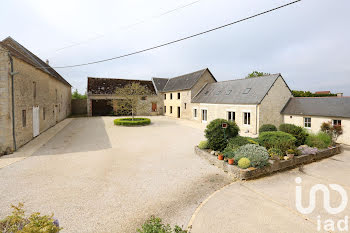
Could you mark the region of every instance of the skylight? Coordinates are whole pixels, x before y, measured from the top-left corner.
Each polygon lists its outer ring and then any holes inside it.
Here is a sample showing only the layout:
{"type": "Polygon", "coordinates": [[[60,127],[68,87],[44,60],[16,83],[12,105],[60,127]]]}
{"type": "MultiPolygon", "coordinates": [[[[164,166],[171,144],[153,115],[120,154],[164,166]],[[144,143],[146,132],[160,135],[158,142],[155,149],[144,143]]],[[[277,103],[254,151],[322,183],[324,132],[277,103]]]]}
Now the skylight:
{"type": "Polygon", "coordinates": [[[222,91],[221,90],[217,92],[216,95],[222,94],[221,93],[222,91]]]}
{"type": "Polygon", "coordinates": [[[226,95],[230,95],[232,91],[233,90],[228,90],[227,92],[226,90],[226,95]]]}
{"type": "Polygon", "coordinates": [[[244,94],[248,94],[250,92],[251,88],[246,88],[243,93],[244,94]]]}

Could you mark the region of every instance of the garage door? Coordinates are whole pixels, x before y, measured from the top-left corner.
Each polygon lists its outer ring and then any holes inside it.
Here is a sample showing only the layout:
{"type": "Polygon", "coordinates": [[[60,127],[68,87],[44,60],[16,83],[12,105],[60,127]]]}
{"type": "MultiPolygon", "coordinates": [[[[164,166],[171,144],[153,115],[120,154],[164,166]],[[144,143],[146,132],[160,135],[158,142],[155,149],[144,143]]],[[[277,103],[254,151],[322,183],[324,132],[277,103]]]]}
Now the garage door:
{"type": "Polygon", "coordinates": [[[113,107],[109,104],[109,100],[92,100],[92,115],[95,116],[102,116],[113,115],[113,107]]]}

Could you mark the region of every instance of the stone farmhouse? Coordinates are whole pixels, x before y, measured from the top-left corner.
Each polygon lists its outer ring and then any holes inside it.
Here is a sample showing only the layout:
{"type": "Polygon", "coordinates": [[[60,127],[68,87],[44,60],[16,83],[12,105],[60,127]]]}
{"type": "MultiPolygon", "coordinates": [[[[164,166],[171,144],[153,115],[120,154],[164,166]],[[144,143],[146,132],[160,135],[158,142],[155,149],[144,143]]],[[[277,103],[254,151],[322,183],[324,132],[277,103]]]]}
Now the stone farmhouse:
{"type": "MultiPolygon", "coordinates": [[[[218,82],[209,69],[203,69],[195,72],[172,78],[152,78],[152,81],[124,80],[126,82],[143,82],[148,85],[150,89],[154,90],[153,97],[148,99],[149,103],[148,113],[139,115],[150,115],[154,111],[153,107],[156,102],[157,109],[156,114],[172,117],[197,121],[205,124],[217,118],[222,118],[235,121],[240,128],[242,135],[257,136],[260,126],[264,124],[272,124],[278,126],[282,123],[291,123],[302,126],[313,132],[318,132],[322,123],[330,121],[334,124],[342,124],[344,133],[339,139],[340,143],[350,144],[350,97],[334,97],[294,98],[290,89],[281,74],[274,74],[253,78],[218,82]]],[[[113,80],[107,79],[98,79],[89,78],[88,83],[90,114],[99,99],[117,98],[115,94],[115,85],[121,85],[122,79],[113,80]],[[110,85],[105,83],[109,80],[116,84],[110,85]]],[[[106,105],[102,103],[101,108],[106,105]]]]}
{"type": "Polygon", "coordinates": [[[0,42],[0,153],[13,151],[31,140],[42,132],[46,130],[65,118],[71,113],[71,85],[51,67],[12,38],[9,37],[0,42]]]}

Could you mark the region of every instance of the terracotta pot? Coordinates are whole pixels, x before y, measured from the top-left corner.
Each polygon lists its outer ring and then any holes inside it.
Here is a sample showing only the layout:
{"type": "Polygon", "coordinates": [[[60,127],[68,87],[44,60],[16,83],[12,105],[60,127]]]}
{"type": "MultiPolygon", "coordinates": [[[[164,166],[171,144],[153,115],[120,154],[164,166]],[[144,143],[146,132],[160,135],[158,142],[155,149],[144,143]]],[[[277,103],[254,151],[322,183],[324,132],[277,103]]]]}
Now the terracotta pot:
{"type": "Polygon", "coordinates": [[[230,159],[228,159],[228,163],[229,165],[233,165],[234,163],[234,159],[232,158],[230,159]]]}
{"type": "Polygon", "coordinates": [[[221,154],[218,155],[218,160],[224,160],[224,156],[221,154]]]}

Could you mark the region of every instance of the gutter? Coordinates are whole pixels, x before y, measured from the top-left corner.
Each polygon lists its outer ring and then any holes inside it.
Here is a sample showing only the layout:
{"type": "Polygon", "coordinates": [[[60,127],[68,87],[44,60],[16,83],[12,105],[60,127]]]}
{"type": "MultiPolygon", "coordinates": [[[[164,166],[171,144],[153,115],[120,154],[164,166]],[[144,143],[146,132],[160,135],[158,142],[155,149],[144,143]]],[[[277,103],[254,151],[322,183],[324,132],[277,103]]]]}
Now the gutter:
{"type": "Polygon", "coordinates": [[[11,69],[10,73],[11,79],[11,87],[12,105],[12,127],[13,141],[14,149],[16,152],[17,148],[16,144],[15,127],[15,112],[14,108],[15,106],[14,89],[14,78],[15,72],[14,74],[13,60],[10,53],[8,53],[10,62],[11,69]]]}

